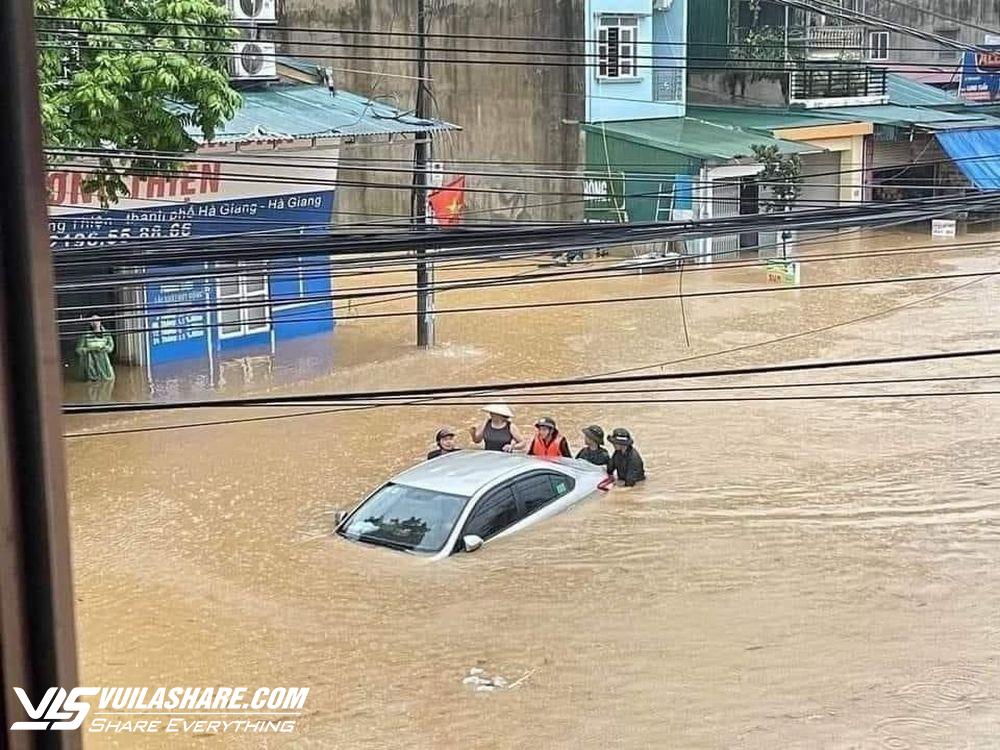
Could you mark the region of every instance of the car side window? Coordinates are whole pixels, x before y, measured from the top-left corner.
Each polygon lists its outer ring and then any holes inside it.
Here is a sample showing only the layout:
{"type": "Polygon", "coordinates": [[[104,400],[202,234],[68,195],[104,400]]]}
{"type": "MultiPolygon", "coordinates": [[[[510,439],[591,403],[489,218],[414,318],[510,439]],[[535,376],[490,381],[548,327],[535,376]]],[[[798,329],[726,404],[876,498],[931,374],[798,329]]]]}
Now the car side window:
{"type": "Polygon", "coordinates": [[[574,483],[570,477],[549,472],[545,472],[528,476],[514,482],[513,487],[519,506],[519,518],[524,518],[531,515],[541,508],[569,492],[573,489],[574,483]]]}
{"type": "Polygon", "coordinates": [[[510,486],[505,486],[494,490],[481,499],[477,504],[465,526],[461,536],[476,535],[485,540],[499,533],[514,523],[519,519],[517,504],[510,486]]]}

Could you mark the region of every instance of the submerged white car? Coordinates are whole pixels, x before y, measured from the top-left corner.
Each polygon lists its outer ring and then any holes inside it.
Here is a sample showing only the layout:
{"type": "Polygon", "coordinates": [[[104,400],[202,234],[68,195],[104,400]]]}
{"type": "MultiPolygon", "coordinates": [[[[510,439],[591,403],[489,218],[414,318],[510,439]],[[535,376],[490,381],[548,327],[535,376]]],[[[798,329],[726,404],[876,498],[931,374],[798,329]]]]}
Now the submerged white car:
{"type": "Polygon", "coordinates": [[[613,482],[602,468],[583,461],[565,458],[553,460],[489,451],[456,451],[425,462],[403,472],[378,489],[348,514],[342,514],[335,529],[336,533],[352,541],[382,546],[439,559],[461,551],[472,552],[489,542],[513,534],[554,515],[612,486],[613,482]]]}

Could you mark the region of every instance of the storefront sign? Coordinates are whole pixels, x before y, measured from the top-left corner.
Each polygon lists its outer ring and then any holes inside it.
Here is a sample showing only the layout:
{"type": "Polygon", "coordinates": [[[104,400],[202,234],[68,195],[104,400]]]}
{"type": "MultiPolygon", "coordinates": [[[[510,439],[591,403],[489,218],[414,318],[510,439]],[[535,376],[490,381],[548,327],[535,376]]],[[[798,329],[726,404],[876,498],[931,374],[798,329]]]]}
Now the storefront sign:
{"type": "Polygon", "coordinates": [[[620,174],[609,176],[594,175],[583,181],[585,217],[587,221],[622,223],[628,221],[624,203],[624,175],[620,174]]]}
{"type": "Polygon", "coordinates": [[[984,51],[977,52],[969,51],[964,53],[962,63],[962,70],[959,93],[961,97],[975,101],[992,101],[997,99],[1000,94],[1000,46],[994,45],[983,45],[984,51]]]}
{"type": "Polygon", "coordinates": [[[791,261],[779,259],[774,259],[767,262],[766,270],[768,283],[790,286],[797,286],[800,282],[800,263],[796,261],[791,261]]]}
{"type": "Polygon", "coordinates": [[[76,214],[53,215],[48,222],[53,251],[87,248],[99,248],[135,240],[154,239],[176,239],[238,233],[297,230],[301,233],[321,232],[328,229],[331,219],[334,194],[333,190],[297,194],[265,196],[217,201],[168,204],[131,209],[118,209],[76,214]]]}
{"type": "Polygon", "coordinates": [[[955,238],[957,234],[957,222],[954,220],[936,219],[932,221],[932,237],[937,238],[955,238]]]}

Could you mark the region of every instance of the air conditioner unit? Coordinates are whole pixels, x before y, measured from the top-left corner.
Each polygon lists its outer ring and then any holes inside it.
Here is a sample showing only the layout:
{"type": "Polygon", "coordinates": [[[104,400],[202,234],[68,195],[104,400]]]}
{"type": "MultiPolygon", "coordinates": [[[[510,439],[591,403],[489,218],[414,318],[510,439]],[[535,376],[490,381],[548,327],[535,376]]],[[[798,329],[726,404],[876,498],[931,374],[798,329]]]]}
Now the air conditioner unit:
{"type": "Polygon", "coordinates": [[[256,80],[273,79],[277,77],[275,43],[243,40],[233,43],[233,55],[231,59],[231,76],[233,80],[256,80]]]}
{"type": "Polygon", "coordinates": [[[233,20],[240,23],[276,23],[276,11],[275,0],[228,0],[229,10],[233,20]]]}

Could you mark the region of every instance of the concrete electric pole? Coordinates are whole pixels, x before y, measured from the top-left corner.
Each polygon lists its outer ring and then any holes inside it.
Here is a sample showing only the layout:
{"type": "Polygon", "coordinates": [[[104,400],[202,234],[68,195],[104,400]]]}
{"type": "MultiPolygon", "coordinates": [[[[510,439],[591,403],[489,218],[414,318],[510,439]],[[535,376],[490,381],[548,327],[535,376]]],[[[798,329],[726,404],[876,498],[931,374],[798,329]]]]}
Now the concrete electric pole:
{"type": "MultiPolygon", "coordinates": [[[[423,247],[416,249],[416,284],[417,346],[429,347],[434,345],[433,280],[433,265],[427,258],[427,250],[423,247]]],[[[428,168],[430,160],[431,134],[425,131],[416,133],[414,156],[413,190],[411,201],[411,213],[415,227],[425,228],[427,224],[428,168]]],[[[425,0],[417,0],[417,32],[418,36],[417,67],[417,83],[415,109],[416,118],[427,119],[427,80],[428,70],[426,46],[426,27],[425,0]]]]}

